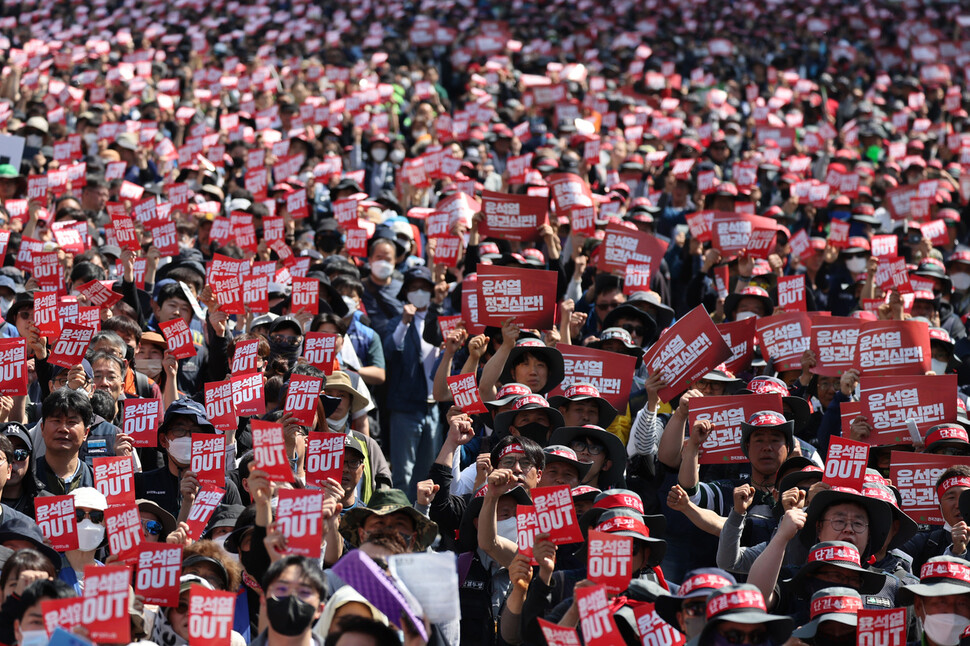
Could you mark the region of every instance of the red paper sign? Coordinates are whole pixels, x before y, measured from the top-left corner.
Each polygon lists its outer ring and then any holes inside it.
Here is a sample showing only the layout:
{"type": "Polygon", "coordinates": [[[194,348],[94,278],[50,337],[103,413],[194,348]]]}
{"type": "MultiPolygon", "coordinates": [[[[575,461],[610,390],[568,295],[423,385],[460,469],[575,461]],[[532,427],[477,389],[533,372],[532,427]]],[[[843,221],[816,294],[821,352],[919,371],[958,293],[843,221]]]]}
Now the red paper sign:
{"type": "Polygon", "coordinates": [[[462,284],[462,289],[461,296],[462,300],[461,311],[461,317],[470,335],[482,334],[485,329],[485,323],[481,316],[482,312],[478,305],[480,296],[477,284],[478,278],[477,274],[470,274],[463,279],[462,284]]]}
{"type": "Polygon", "coordinates": [[[113,281],[103,281],[93,280],[79,287],[79,291],[86,297],[89,304],[102,309],[111,307],[123,298],[122,294],[114,291],[111,286],[113,281]]]}
{"type": "Polygon", "coordinates": [[[570,488],[564,485],[560,486],[542,487],[533,489],[531,493],[536,510],[540,533],[548,533],[552,542],[558,545],[578,542],[583,540],[576,516],[574,504],[571,497],[570,488]]]}
{"type": "Polygon", "coordinates": [[[139,546],[137,560],[137,572],[134,585],[135,593],[144,597],[144,602],[167,607],[178,607],[182,557],[182,546],[163,543],[146,543],[139,546]]]}
{"type": "Polygon", "coordinates": [[[637,359],[635,357],[577,345],[560,345],[556,348],[561,351],[564,362],[564,379],[548,396],[562,395],[566,389],[575,383],[588,383],[596,387],[602,397],[619,410],[625,409],[631,387],[637,359]]]}
{"type": "Polygon", "coordinates": [[[941,375],[889,376],[884,377],[866,376],[860,381],[862,411],[873,427],[867,442],[872,445],[911,444],[912,440],[908,425],[908,421],[913,421],[922,436],[933,425],[956,419],[957,411],[957,375],[941,375]]]}
{"type": "Polygon", "coordinates": [[[890,472],[892,481],[898,490],[902,500],[901,509],[918,524],[943,525],[944,521],[940,508],[936,486],[939,477],[949,468],[960,465],[966,466],[966,458],[962,456],[951,456],[901,451],[891,451],[890,472]]]}
{"type": "Polygon", "coordinates": [[[613,534],[590,529],[588,533],[587,552],[587,578],[591,581],[605,585],[608,593],[617,594],[625,590],[629,585],[632,573],[632,546],[633,538],[626,536],[618,536],[613,534]]]}
{"type": "Polygon", "coordinates": [[[201,485],[209,485],[220,488],[225,488],[225,474],[226,436],[208,433],[192,433],[190,469],[196,476],[201,485]]]}
{"type": "Polygon", "coordinates": [[[811,320],[806,313],[799,312],[777,314],[767,317],[757,319],[757,333],[762,346],[762,352],[769,357],[776,371],[782,371],[800,368],[800,357],[809,346],[811,327],[811,320]]]}
{"type": "Polygon", "coordinates": [[[437,319],[442,338],[447,339],[451,332],[458,328],[461,323],[461,315],[455,315],[453,316],[439,316],[437,319]]]}
{"type": "Polygon", "coordinates": [[[107,498],[109,503],[135,501],[135,491],[133,475],[134,471],[133,458],[126,456],[116,457],[97,457],[93,458],[94,466],[94,479],[96,488],[107,498]]]}
{"type": "Polygon", "coordinates": [[[110,553],[124,559],[140,546],[143,541],[144,534],[138,509],[134,501],[111,503],[105,513],[105,524],[108,536],[110,553]]]}
{"type": "Polygon", "coordinates": [[[535,507],[530,505],[517,505],[516,510],[517,542],[519,552],[532,560],[534,565],[533,552],[535,536],[539,531],[538,519],[535,507]]]}
{"type": "Polygon", "coordinates": [[[778,306],[786,312],[807,312],[805,276],[800,274],[799,275],[785,276],[778,279],[778,306]]]}
{"type": "Polygon", "coordinates": [[[447,383],[453,397],[454,403],[464,412],[470,414],[479,414],[488,412],[480,397],[479,389],[476,381],[476,377],[474,373],[451,376],[447,377],[447,383]]]}
{"type": "Polygon", "coordinates": [[[849,246],[848,240],[849,236],[850,224],[845,221],[834,219],[830,222],[828,244],[839,249],[843,249],[849,246]]]}
{"type": "Polygon", "coordinates": [[[36,291],[34,298],[34,305],[33,322],[38,327],[40,335],[51,339],[56,338],[60,335],[61,331],[57,308],[57,295],[56,291],[36,291]]]}
{"type": "Polygon", "coordinates": [[[571,173],[556,173],[550,175],[546,178],[556,210],[558,216],[566,215],[574,225],[574,229],[586,233],[592,233],[592,229],[586,226],[594,212],[594,205],[590,188],[587,182],[579,176],[571,173]]]}
{"type": "Polygon", "coordinates": [[[144,399],[127,399],[123,401],[124,415],[124,433],[132,438],[132,444],[136,447],[157,447],[157,429],[160,414],[159,410],[160,404],[159,400],[143,398],[144,399]]]}
{"type": "Polygon", "coordinates": [[[651,275],[656,274],[668,246],[665,242],[648,233],[642,232],[615,224],[610,224],[606,227],[604,240],[597,265],[600,270],[607,272],[618,272],[625,275],[628,266],[634,265],[640,268],[648,268],[651,275]]]}
{"type": "Polygon", "coordinates": [[[905,646],[907,642],[907,608],[896,608],[894,609],[861,609],[856,612],[858,624],[856,642],[859,646],[905,646]]]}
{"type": "Polygon", "coordinates": [[[51,636],[55,629],[59,627],[70,632],[74,627],[82,625],[84,599],[75,597],[60,599],[45,599],[41,601],[41,610],[47,635],[51,636]]]}
{"type": "Polygon", "coordinates": [[[225,494],[223,489],[210,486],[201,487],[193,503],[186,522],[189,528],[189,537],[195,540],[199,540],[215,509],[221,502],[225,494]]]}
{"type": "Polygon", "coordinates": [[[689,428],[698,420],[710,420],[714,426],[702,446],[701,464],[719,464],[729,462],[747,462],[741,448],[741,423],[747,421],[752,414],[767,410],[782,413],[783,407],[781,396],[777,393],[766,393],[741,396],[713,396],[696,399],[690,407],[689,416],[689,428]]]}
{"type": "Polygon", "coordinates": [[[189,632],[189,643],[193,646],[228,646],[231,642],[233,620],[235,609],[236,593],[216,590],[210,590],[201,585],[194,585],[190,591],[188,628],[189,632]]]}
{"type": "Polygon", "coordinates": [[[559,625],[537,617],[538,624],[548,646],[580,646],[579,636],[576,629],[560,626],[559,625]]]}
{"type": "Polygon", "coordinates": [[[305,336],[303,357],[312,365],[323,370],[326,375],[332,374],[336,352],[337,335],[333,334],[313,332],[308,332],[305,336]]]}
{"type": "Polygon", "coordinates": [[[540,225],[547,224],[548,198],[516,194],[507,194],[488,191],[482,191],[482,208],[483,220],[480,225],[482,236],[521,241],[534,241],[538,239],[540,225]]]}
{"type": "Polygon", "coordinates": [[[863,375],[922,375],[931,368],[931,353],[928,326],[924,321],[896,321],[870,321],[862,324],[857,340],[856,359],[855,367],[863,375]]]}
{"type": "Polygon", "coordinates": [[[753,358],[757,319],[753,317],[737,321],[719,324],[716,326],[724,341],[731,351],[731,357],[724,362],[727,370],[735,374],[747,369],[753,358]]]}
{"type": "Polygon", "coordinates": [[[815,374],[826,376],[839,376],[845,371],[852,368],[855,363],[855,352],[861,323],[858,319],[849,317],[817,317],[812,320],[810,347],[816,358],[818,364],[810,371],[815,374]]]}
{"type": "Polygon", "coordinates": [[[268,474],[270,480],[276,482],[291,482],[293,478],[293,473],[287,458],[283,436],[282,425],[258,420],[251,420],[254,455],[254,468],[264,471],[268,474]]]}
{"type": "Polygon", "coordinates": [[[320,558],[323,536],[323,523],[321,512],[323,505],[324,493],[319,490],[308,490],[280,489],[276,517],[276,525],[286,539],[288,552],[316,559],[320,558]]]}
{"type": "Polygon", "coordinates": [[[235,344],[231,370],[232,374],[240,375],[257,371],[258,349],[260,341],[256,339],[251,340],[240,341],[235,344]]]}
{"type": "Polygon", "coordinates": [[[130,639],[130,620],[128,611],[130,568],[125,565],[101,565],[95,564],[84,567],[84,592],[82,606],[82,623],[88,630],[88,638],[97,643],[128,643],[130,639]]]}
{"type": "Polygon", "coordinates": [[[605,585],[597,585],[592,587],[576,588],[575,596],[580,618],[580,628],[584,643],[588,646],[614,646],[624,642],[611,614],[605,585]]]}
{"type": "Polygon", "coordinates": [[[179,317],[167,322],[161,322],[158,324],[166,340],[169,352],[177,359],[184,359],[196,356],[197,352],[193,343],[191,331],[183,318],[179,317]]]}
{"type": "Polygon", "coordinates": [[[654,603],[644,603],[639,605],[634,609],[637,631],[642,641],[657,646],[682,646],[687,642],[684,634],[663,620],[656,611],[654,603]]]}
{"type": "Polygon", "coordinates": [[[651,274],[650,267],[646,265],[632,264],[626,267],[623,288],[623,293],[629,295],[641,291],[650,291],[651,274]]]}
{"type": "Polygon", "coordinates": [[[330,478],[340,483],[342,476],[346,437],[343,433],[311,432],[308,437],[308,443],[306,463],[306,472],[307,484],[320,487],[330,478]]]}
{"type": "Polygon", "coordinates": [[[209,382],[204,385],[206,413],[209,420],[217,430],[228,432],[236,429],[237,425],[235,410],[233,404],[233,396],[231,382],[227,381],[209,382]]]}
{"type": "Polygon", "coordinates": [[[19,338],[0,339],[0,394],[11,396],[26,396],[28,392],[28,375],[26,357],[26,338],[19,338]]]}
{"type": "Polygon", "coordinates": [[[732,353],[702,305],[692,310],[664,332],[658,341],[649,348],[643,358],[650,375],[660,373],[668,386],[658,393],[662,401],[670,401],[685,390],[688,386],[719,364],[731,358],[732,353]]]}
{"type": "Polygon", "coordinates": [[[230,377],[233,408],[237,416],[255,416],[265,414],[265,404],[263,375],[258,372],[244,375],[234,375],[230,377]]]}
{"type": "Polygon", "coordinates": [[[45,538],[49,541],[52,548],[61,552],[78,549],[78,541],[74,501],[74,497],[70,495],[34,497],[35,520],[45,538]]]}
{"type": "Polygon", "coordinates": [[[897,248],[898,238],[894,235],[876,235],[872,237],[870,244],[872,256],[879,258],[893,258],[898,255],[897,248]]]}
{"type": "Polygon", "coordinates": [[[511,317],[524,328],[550,329],[554,324],[555,317],[558,275],[553,271],[524,269],[498,266],[487,266],[481,265],[478,272],[478,302],[481,309],[481,322],[487,325],[501,326],[505,320],[511,317]]]}
{"type": "Polygon", "coordinates": [[[63,286],[62,270],[59,262],[57,252],[52,252],[33,253],[31,272],[33,277],[37,282],[41,289],[54,290],[58,290],[63,286]]]}
{"type": "Polygon", "coordinates": [[[862,492],[868,461],[869,445],[863,442],[859,442],[849,439],[833,436],[830,441],[825,462],[823,481],[834,486],[848,487],[862,492]]]}
{"type": "MultiPolygon", "coordinates": [[[[750,238],[754,230],[776,230],[777,226],[774,221],[769,218],[743,213],[716,211],[711,214],[710,219],[712,246],[720,251],[725,260],[738,254],[748,247],[750,238]]],[[[769,236],[759,234],[759,248],[765,246],[765,241],[769,236]]]]}
{"type": "Polygon", "coordinates": [[[292,310],[295,314],[306,312],[316,315],[319,310],[319,287],[320,281],[315,278],[304,278],[294,277],[292,285],[292,310]]]}
{"type": "Polygon", "coordinates": [[[322,388],[323,378],[304,375],[292,375],[290,378],[285,402],[284,411],[293,415],[296,420],[303,426],[311,426],[314,422],[316,415],[316,407],[322,388]]]}

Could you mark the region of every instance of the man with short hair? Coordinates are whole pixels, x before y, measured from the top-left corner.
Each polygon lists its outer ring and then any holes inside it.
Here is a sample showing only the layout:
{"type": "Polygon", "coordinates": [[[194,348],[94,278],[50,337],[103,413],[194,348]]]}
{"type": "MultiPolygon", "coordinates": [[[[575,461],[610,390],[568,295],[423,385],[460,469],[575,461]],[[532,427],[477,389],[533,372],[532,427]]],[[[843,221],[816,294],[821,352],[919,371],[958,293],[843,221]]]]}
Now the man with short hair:
{"type": "Polygon", "coordinates": [[[261,611],[267,619],[267,628],[251,642],[252,646],[298,646],[320,645],[311,631],[314,624],[321,616],[325,602],[329,595],[329,587],[322,571],[316,562],[304,556],[288,555],[271,565],[262,579],[261,611]]]}
{"type": "Polygon", "coordinates": [[[956,465],[945,470],[937,480],[935,489],[944,523],[944,527],[935,527],[918,533],[899,549],[913,557],[912,569],[914,573],[919,571],[930,558],[937,556],[955,556],[967,558],[967,519],[962,516],[959,506],[959,502],[962,492],[970,490],[970,465],[956,465]]]}
{"type": "Polygon", "coordinates": [[[115,403],[111,421],[117,426],[123,426],[123,413],[122,402],[126,397],[124,390],[125,375],[127,368],[125,360],[110,351],[101,350],[88,353],[88,360],[92,367],[93,379],[95,390],[101,390],[110,394],[115,403]]]}
{"type": "Polygon", "coordinates": [[[90,401],[86,395],[69,388],[59,388],[46,397],[42,406],[42,419],[39,426],[45,449],[45,453],[36,459],[35,472],[40,483],[54,495],[65,495],[81,487],[94,487],[93,470],[80,456],[82,445],[87,439],[94,416],[90,401]]]}

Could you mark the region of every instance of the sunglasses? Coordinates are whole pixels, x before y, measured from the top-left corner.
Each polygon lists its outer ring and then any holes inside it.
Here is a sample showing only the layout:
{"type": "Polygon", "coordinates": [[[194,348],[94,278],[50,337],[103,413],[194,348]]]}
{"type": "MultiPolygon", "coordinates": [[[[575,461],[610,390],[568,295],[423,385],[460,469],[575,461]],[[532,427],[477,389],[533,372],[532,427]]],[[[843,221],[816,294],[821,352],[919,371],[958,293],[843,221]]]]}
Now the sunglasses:
{"type": "Polygon", "coordinates": [[[147,521],[142,521],[142,525],[146,535],[157,536],[162,532],[163,527],[161,523],[157,521],[149,520],[147,521]]]}
{"type": "Polygon", "coordinates": [[[645,327],[641,325],[626,324],[621,327],[632,335],[636,335],[643,336],[645,333],[645,327]]]}
{"type": "Polygon", "coordinates": [[[576,453],[587,452],[592,455],[600,455],[605,451],[605,447],[599,444],[591,442],[579,440],[580,441],[574,441],[570,443],[570,446],[576,453]]]}
{"type": "Polygon", "coordinates": [[[735,645],[749,644],[753,646],[757,646],[768,642],[768,633],[764,630],[755,630],[748,632],[737,630],[728,630],[719,634],[730,644],[735,645]]]}
{"type": "Polygon", "coordinates": [[[104,512],[100,510],[94,510],[88,511],[81,509],[75,509],[76,519],[78,523],[82,522],[86,517],[96,524],[102,524],[104,520],[104,512]]]}
{"type": "Polygon", "coordinates": [[[18,462],[24,461],[28,459],[30,455],[29,451],[25,449],[15,449],[13,452],[13,461],[18,462]]]}

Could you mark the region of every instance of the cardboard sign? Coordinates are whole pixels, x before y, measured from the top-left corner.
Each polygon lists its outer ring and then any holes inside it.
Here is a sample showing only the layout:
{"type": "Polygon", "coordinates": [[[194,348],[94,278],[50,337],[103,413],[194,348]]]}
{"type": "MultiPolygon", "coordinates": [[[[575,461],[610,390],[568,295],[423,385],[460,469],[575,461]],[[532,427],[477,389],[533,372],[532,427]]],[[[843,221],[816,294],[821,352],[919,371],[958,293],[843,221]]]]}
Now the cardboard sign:
{"type": "Polygon", "coordinates": [[[581,643],[576,629],[560,626],[559,625],[541,618],[537,618],[538,623],[545,641],[548,646],[580,646],[581,643]]]}
{"type": "Polygon", "coordinates": [[[501,326],[505,320],[511,317],[524,328],[552,329],[555,320],[558,274],[553,271],[524,269],[507,267],[479,265],[477,285],[478,301],[481,311],[481,322],[486,325],[501,326]]]}
{"type": "Polygon", "coordinates": [[[823,481],[834,486],[848,487],[862,492],[868,462],[869,446],[866,442],[860,442],[845,438],[833,436],[830,440],[825,465],[823,481]]]}
{"type": "Polygon", "coordinates": [[[632,546],[633,538],[590,529],[588,533],[587,548],[587,579],[605,585],[608,593],[617,594],[626,589],[629,585],[632,573],[632,546]]]}
{"type": "Polygon", "coordinates": [[[564,362],[564,379],[548,396],[562,395],[566,389],[575,383],[588,383],[596,387],[601,396],[618,410],[624,410],[632,387],[632,380],[637,361],[635,357],[578,345],[560,345],[556,347],[561,351],[564,362]]]}
{"type": "Polygon", "coordinates": [[[190,589],[189,608],[189,643],[193,646],[229,646],[231,640],[236,598],[236,592],[225,592],[217,590],[210,590],[201,585],[195,585],[190,589]]]}
{"type": "Polygon", "coordinates": [[[316,417],[317,404],[323,388],[323,378],[304,375],[292,375],[290,378],[285,401],[284,412],[292,414],[299,423],[304,426],[312,426],[316,417]]]}
{"type": "Polygon", "coordinates": [[[26,339],[21,337],[0,340],[0,395],[15,396],[26,396],[28,392],[28,375],[26,353],[26,339]]]}
{"type": "Polygon", "coordinates": [[[868,440],[870,445],[912,444],[908,422],[913,421],[922,436],[932,426],[955,419],[957,414],[957,375],[932,375],[873,377],[867,376],[860,380],[862,412],[873,427],[868,440]]]}
{"type": "Polygon", "coordinates": [[[133,475],[134,471],[133,457],[123,456],[116,457],[93,457],[94,467],[94,478],[96,489],[107,498],[109,504],[120,502],[135,502],[135,491],[133,475]]]}
{"type": "Polygon", "coordinates": [[[177,359],[184,359],[196,356],[197,352],[192,339],[191,331],[183,318],[179,317],[170,321],[157,324],[166,339],[168,351],[177,359]]]}
{"type": "Polygon", "coordinates": [[[193,433],[191,439],[191,450],[190,469],[196,476],[201,485],[210,485],[215,487],[224,488],[226,468],[225,462],[226,452],[226,436],[208,433],[193,433]]]}
{"type": "Polygon", "coordinates": [[[539,227],[548,223],[548,198],[516,194],[507,194],[488,191],[482,191],[482,211],[483,219],[480,225],[482,237],[532,242],[539,239],[539,227]]]}
{"type": "Polygon", "coordinates": [[[243,375],[234,375],[229,378],[232,392],[232,403],[236,416],[255,416],[265,414],[265,404],[263,374],[257,373],[243,375]]]}
{"type": "Polygon", "coordinates": [[[46,631],[49,636],[54,634],[58,630],[72,631],[74,627],[82,625],[84,599],[76,597],[70,597],[62,599],[45,599],[41,601],[41,610],[46,631]]]}
{"type": "Polygon", "coordinates": [[[894,608],[892,609],[861,609],[856,612],[858,624],[857,628],[856,645],[861,646],[907,646],[907,608],[894,608]]]}
{"type": "Polygon", "coordinates": [[[825,376],[838,376],[855,365],[855,352],[861,323],[858,319],[850,317],[819,317],[812,320],[810,347],[816,358],[818,364],[810,370],[814,374],[825,376]]]}
{"type": "Polygon", "coordinates": [[[227,380],[218,382],[207,382],[204,386],[206,414],[210,421],[216,429],[225,432],[234,431],[237,427],[236,415],[233,403],[233,396],[231,382],[227,380]]]}
{"type": "Polygon", "coordinates": [[[864,376],[897,375],[922,375],[931,368],[931,353],[928,326],[925,322],[908,320],[906,321],[869,321],[862,324],[857,339],[857,347],[854,367],[864,376]]]}
{"type": "Polygon", "coordinates": [[[809,348],[811,328],[811,320],[806,313],[799,312],[777,314],[757,319],[757,333],[762,346],[762,351],[771,361],[775,370],[782,371],[800,368],[801,355],[809,348]]]}
{"type": "Polygon", "coordinates": [[[683,646],[686,642],[685,635],[662,619],[656,611],[654,603],[641,603],[634,609],[637,631],[643,643],[658,646],[683,646]]]}
{"type": "Polygon", "coordinates": [[[786,312],[807,312],[805,276],[800,274],[798,275],[786,276],[778,278],[777,282],[778,300],[777,299],[778,306],[786,312]]]}
{"type": "Polygon", "coordinates": [[[215,509],[222,501],[225,495],[225,490],[210,485],[202,486],[193,503],[186,522],[189,528],[189,537],[195,540],[199,540],[209,521],[215,509]]]}
{"type": "Polygon", "coordinates": [[[464,412],[470,414],[478,414],[487,413],[488,410],[481,399],[475,373],[447,376],[447,383],[455,404],[464,412]]]}
{"type": "Polygon", "coordinates": [[[317,432],[312,432],[308,435],[306,459],[306,477],[308,485],[323,487],[326,481],[330,478],[340,483],[342,476],[346,437],[343,433],[317,432]]]}
{"type": "Polygon", "coordinates": [[[74,497],[70,495],[63,495],[59,496],[34,497],[35,520],[45,538],[49,541],[52,548],[61,552],[76,550],[78,546],[78,540],[74,501],[74,497]]]}
{"type": "Polygon", "coordinates": [[[755,338],[757,319],[753,317],[737,321],[718,324],[716,327],[722,338],[731,351],[731,357],[725,361],[725,366],[729,372],[736,374],[747,369],[753,359],[755,343],[755,338]]]}
{"type": "Polygon", "coordinates": [[[325,494],[319,490],[308,490],[280,489],[276,517],[276,525],[285,538],[288,552],[316,559],[320,558],[324,529],[321,511],[325,494]]]}
{"type": "Polygon", "coordinates": [[[966,458],[962,456],[951,456],[901,451],[891,451],[890,474],[891,480],[899,491],[902,500],[901,509],[918,524],[943,525],[944,521],[939,505],[938,493],[936,489],[937,480],[949,468],[960,465],[966,465],[966,458]]]}
{"type": "Polygon", "coordinates": [[[251,373],[257,371],[258,349],[260,342],[259,338],[250,340],[240,341],[235,344],[232,362],[231,373],[237,375],[251,373]]]}
{"type": "Polygon", "coordinates": [[[334,363],[336,356],[336,346],[338,335],[318,332],[309,332],[305,335],[303,357],[310,364],[324,371],[326,375],[332,374],[334,367],[334,363]]]}
{"type": "Polygon", "coordinates": [[[533,565],[536,564],[533,557],[533,551],[536,533],[539,533],[539,525],[535,507],[531,505],[517,505],[516,510],[517,542],[519,552],[532,560],[533,565]]]}
{"type": "Polygon", "coordinates": [[[570,489],[567,485],[536,488],[532,490],[531,494],[536,510],[540,533],[549,533],[551,541],[557,545],[567,544],[582,541],[583,539],[576,516],[575,507],[571,497],[570,489]]]}
{"type": "Polygon", "coordinates": [[[137,568],[134,587],[135,593],[144,597],[144,602],[167,607],[178,607],[183,546],[163,543],[152,543],[146,542],[139,546],[136,564],[137,568]]]}
{"type": "Polygon", "coordinates": [[[132,446],[137,447],[157,447],[157,431],[160,413],[160,402],[156,399],[141,398],[139,399],[126,399],[122,402],[124,419],[123,424],[124,433],[132,438],[132,446]]]}
{"type": "Polygon", "coordinates": [[[253,420],[251,421],[254,455],[254,468],[265,471],[272,482],[291,482],[293,478],[293,473],[286,454],[283,433],[283,428],[281,424],[253,420]]]}
{"type": "Polygon", "coordinates": [[[461,296],[462,301],[461,308],[461,317],[469,334],[473,336],[484,333],[485,327],[485,323],[482,317],[482,312],[479,307],[480,296],[478,288],[478,274],[471,274],[463,278],[461,296]]]}
{"type": "Polygon", "coordinates": [[[681,393],[691,384],[716,366],[730,358],[732,353],[702,305],[692,310],[664,332],[658,341],[649,348],[643,358],[650,375],[660,373],[668,385],[658,393],[662,401],[668,402],[681,393]]]}
{"type": "Polygon", "coordinates": [[[291,306],[293,313],[298,314],[303,312],[307,312],[316,315],[319,311],[319,287],[320,281],[315,278],[304,278],[294,277],[292,285],[291,306]]]}
{"type": "Polygon", "coordinates": [[[124,502],[120,503],[110,503],[108,508],[105,512],[105,525],[109,541],[109,547],[111,554],[117,555],[120,559],[124,559],[128,556],[142,544],[144,535],[138,508],[134,502],[124,502]]]}
{"type": "Polygon", "coordinates": [[[711,420],[713,427],[702,447],[699,463],[708,464],[748,462],[741,449],[741,423],[747,421],[753,413],[767,410],[782,413],[783,405],[781,396],[776,393],[703,397],[690,406],[688,425],[689,429],[698,420],[711,420]]]}
{"type": "Polygon", "coordinates": [[[668,247],[667,243],[650,234],[616,224],[610,224],[606,226],[604,239],[597,264],[598,268],[605,272],[617,272],[622,275],[626,272],[628,265],[636,265],[640,267],[648,268],[651,275],[656,274],[659,270],[660,263],[668,247]]]}
{"type": "Polygon", "coordinates": [[[61,332],[61,327],[57,311],[57,295],[56,291],[35,291],[34,302],[33,322],[38,327],[40,335],[52,339],[58,337],[61,332]]]}
{"type": "Polygon", "coordinates": [[[578,588],[574,591],[580,618],[580,628],[584,643],[588,646],[614,646],[624,642],[611,614],[606,587],[602,585],[598,585],[591,587],[578,588]]]}
{"type": "Polygon", "coordinates": [[[94,565],[85,566],[84,571],[85,584],[82,606],[82,623],[88,630],[89,639],[101,643],[128,643],[130,639],[130,621],[128,609],[130,569],[127,565],[94,565]]]}

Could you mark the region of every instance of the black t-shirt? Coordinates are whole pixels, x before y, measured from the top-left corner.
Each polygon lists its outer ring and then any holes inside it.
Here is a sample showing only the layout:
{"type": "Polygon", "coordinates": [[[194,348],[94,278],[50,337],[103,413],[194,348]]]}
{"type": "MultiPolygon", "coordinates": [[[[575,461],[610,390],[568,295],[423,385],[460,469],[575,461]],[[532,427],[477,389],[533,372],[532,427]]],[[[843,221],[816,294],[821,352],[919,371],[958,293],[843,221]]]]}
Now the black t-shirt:
{"type": "MultiPolygon", "coordinates": [[[[166,467],[134,474],[136,497],[153,501],[177,518],[181,507],[180,479],[166,467]]],[[[226,483],[226,492],[221,502],[223,504],[243,505],[243,503],[235,484],[227,478],[226,483]]]]}

